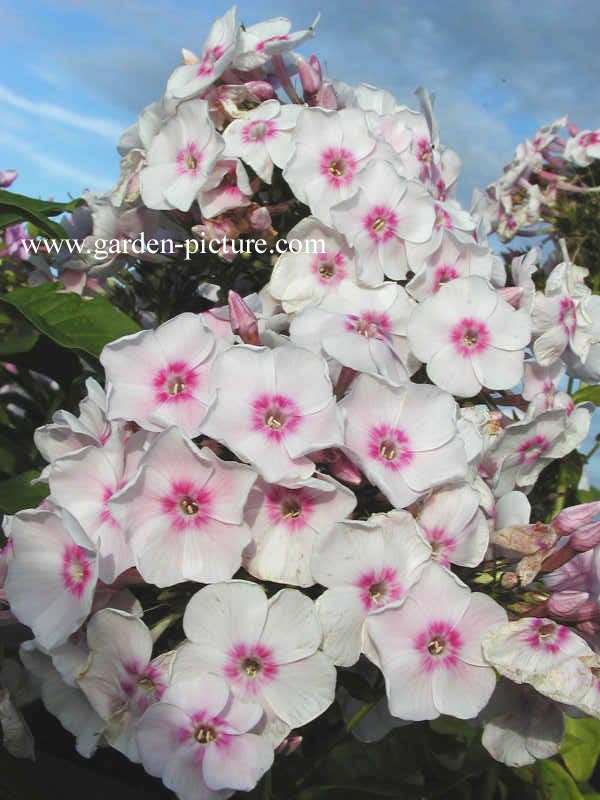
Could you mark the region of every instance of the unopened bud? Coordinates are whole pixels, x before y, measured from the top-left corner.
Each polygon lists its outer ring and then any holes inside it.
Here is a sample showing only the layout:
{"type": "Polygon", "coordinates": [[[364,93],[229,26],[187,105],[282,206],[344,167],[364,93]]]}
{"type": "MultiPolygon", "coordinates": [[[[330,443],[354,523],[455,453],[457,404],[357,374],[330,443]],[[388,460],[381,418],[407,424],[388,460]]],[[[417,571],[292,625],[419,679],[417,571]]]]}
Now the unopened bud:
{"type": "Polygon", "coordinates": [[[305,96],[311,96],[316,94],[321,87],[322,83],[321,71],[319,63],[315,56],[311,56],[311,58],[308,62],[299,55],[296,62],[298,70],[298,74],[305,96]],[[315,69],[315,60],[317,67],[315,69]]]}
{"type": "Polygon", "coordinates": [[[588,503],[582,504],[562,510],[551,522],[553,528],[561,535],[566,535],[574,533],[583,526],[591,523],[596,515],[600,514],[600,500],[588,503]]]}
{"type": "Polygon", "coordinates": [[[268,230],[271,226],[272,220],[268,209],[264,206],[259,206],[250,214],[250,224],[253,230],[261,232],[268,230]]]}
{"type": "Polygon", "coordinates": [[[547,610],[552,615],[561,617],[573,614],[584,603],[589,600],[589,595],[586,591],[565,590],[552,594],[547,602],[547,610]]]}
{"type": "Polygon", "coordinates": [[[0,170],[0,187],[5,188],[9,187],[14,181],[18,177],[18,172],[13,169],[9,169],[5,170],[0,170]]]}
{"type": "Polygon", "coordinates": [[[516,588],[519,584],[519,578],[517,574],[513,572],[507,572],[502,575],[500,582],[501,586],[506,589],[511,589],[516,588]]]}
{"type": "Polygon", "coordinates": [[[315,105],[322,108],[333,110],[338,110],[338,99],[332,84],[329,82],[324,82],[318,91],[315,98],[315,105]]]}
{"type": "Polygon", "coordinates": [[[600,522],[596,522],[584,526],[571,535],[569,542],[572,548],[578,552],[584,552],[593,548],[600,543],[600,522]]]}
{"type": "Polygon", "coordinates": [[[230,324],[233,333],[239,335],[242,340],[247,344],[256,345],[260,345],[260,339],[257,320],[254,314],[238,293],[232,290],[228,294],[228,301],[230,312],[230,324]]]}
{"type": "Polygon", "coordinates": [[[275,97],[275,92],[273,87],[269,82],[257,80],[255,81],[246,82],[245,87],[251,96],[262,102],[271,99],[275,97]]]}
{"type": "Polygon", "coordinates": [[[504,287],[497,290],[504,300],[514,307],[517,308],[522,297],[524,291],[522,287],[504,287]]]}

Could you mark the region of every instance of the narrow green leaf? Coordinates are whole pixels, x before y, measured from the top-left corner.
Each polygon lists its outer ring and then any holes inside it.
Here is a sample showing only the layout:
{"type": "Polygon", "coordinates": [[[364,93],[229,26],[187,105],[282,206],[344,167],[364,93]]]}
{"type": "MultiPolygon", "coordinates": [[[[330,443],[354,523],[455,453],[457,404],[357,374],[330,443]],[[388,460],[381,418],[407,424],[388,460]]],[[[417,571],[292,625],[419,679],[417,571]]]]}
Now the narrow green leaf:
{"type": "Polygon", "coordinates": [[[561,756],[570,773],[577,782],[584,782],[589,780],[594,771],[597,759],[600,755],[600,720],[589,718],[573,719],[566,716],[565,735],[561,749],[561,756]]]}
{"type": "Polygon", "coordinates": [[[49,494],[49,486],[45,483],[37,483],[32,486],[31,481],[40,475],[33,469],[10,478],[0,481],[0,511],[6,514],[13,514],[22,509],[36,507],[49,494]]]}
{"type": "Polygon", "coordinates": [[[586,386],[578,390],[572,397],[574,403],[586,402],[591,402],[600,407],[600,385],[593,385],[591,386],[586,386]]]}
{"type": "Polygon", "coordinates": [[[80,198],[64,203],[40,200],[4,190],[0,190],[0,228],[17,223],[26,221],[32,223],[45,234],[54,238],[66,238],[66,234],[62,226],[48,219],[63,213],[72,211],[84,201],[80,198]]]}

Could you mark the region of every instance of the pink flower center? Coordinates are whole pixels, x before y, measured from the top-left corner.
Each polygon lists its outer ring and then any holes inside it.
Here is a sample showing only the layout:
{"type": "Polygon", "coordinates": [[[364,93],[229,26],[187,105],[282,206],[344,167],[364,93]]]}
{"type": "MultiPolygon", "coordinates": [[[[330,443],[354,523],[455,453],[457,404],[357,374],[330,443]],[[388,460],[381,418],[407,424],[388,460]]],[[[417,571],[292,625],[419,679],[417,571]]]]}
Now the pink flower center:
{"type": "Polygon", "coordinates": [[[224,668],[225,675],[228,679],[241,686],[246,694],[256,694],[263,686],[274,678],[278,672],[278,667],[271,649],[259,642],[253,645],[248,645],[244,643],[238,643],[230,650],[224,668]]]}
{"type": "Polygon", "coordinates": [[[348,315],[346,319],[346,328],[348,331],[355,332],[367,338],[376,338],[382,340],[388,340],[391,329],[391,323],[389,317],[384,313],[372,311],[365,311],[360,316],[356,315],[348,315]]]}
{"type": "Polygon", "coordinates": [[[363,226],[368,233],[372,241],[379,243],[386,242],[394,236],[398,220],[396,213],[391,209],[382,205],[378,205],[373,207],[363,219],[363,226]]]}
{"type": "Polygon", "coordinates": [[[447,535],[445,530],[441,527],[426,528],[421,524],[422,529],[430,544],[432,551],[432,559],[437,561],[444,566],[450,567],[450,556],[455,548],[456,544],[455,540],[451,537],[447,535]]]}
{"type": "Polygon", "coordinates": [[[454,227],[450,214],[440,207],[436,205],[436,214],[435,227],[437,231],[443,228],[451,231],[454,227]]]}
{"type": "Polygon", "coordinates": [[[203,158],[203,154],[199,147],[193,142],[189,142],[186,146],[178,151],[176,157],[176,169],[178,174],[196,176],[203,158]]]}
{"type": "Polygon", "coordinates": [[[456,350],[462,357],[467,357],[484,352],[489,347],[489,331],[486,325],[479,320],[472,318],[464,318],[453,327],[450,333],[451,342],[453,343],[456,350]]]}
{"type": "Polygon", "coordinates": [[[534,619],[529,625],[529,633],[526,633],[525,640],[533,649],[537,650],[541,649],[547,652],[556,653],[560,650],[560,646],[569,635],[569,629],[558,625],[553,622],[549,622],[539,619],[534,619]]]}
{"type": "Polygon", "coordinates": [[[384,567],[378,571],[371,570],[363,574],[358,581],[357,585],[360,590],[361,600],[366,611],[370,611],[374,609],[385,605],[401,598],[403,594],[403,587],[398,579],[396,570],[391,567],[384,567]]]}
{"type": "Polygon", "coordinates": [[[274,136],[277,131],[276,124],[270,120],[253,120],[245,125],[242,129],[242,141],[245,143],[252,143],[263,142],[274,136]]]}
{"type": "Polygon", "coordinates": [[[459,653],[463,643],[460,634],[446,621],[433,621],[416,637],[413,644],[415,649],[421,654],[421,667],[426,673],[439,668],[450,669],[457,664],[459,653]]]}
{"type": "Polygon", "coordinates": [[[600,143],[600,134],[597,130],[580,135],[580,144],[582,147],[586,147],[600,143]]]}
{"type": "Polygon", "coordinates": [[[267,492],[266,499],[267,512],[270,520],[275,524],[282,524],[292,533],[305,528],[308,520],[312,514],[314,507],[313,499],[307,489],[290,489],[279,486],[274,486],[267,492]]]}
{"type": "Polygon", "coordinates": [[[199,64],[197,70],[197,76],[209,76],[214,72],[215,63],[224,55],[224,47],[217,45],[205,51],[199,64]]]}
{"type": "Polygon", "coordinates": [[[568,336],[573,336],[576,329],[576,322],[575,303],[570,297],[562,297],[560,302],[559,321],[568,336]]]}
{"type": "Polygon", "coordinates": [[[266,434],[269,439],[280,442],[286,434],[296,430],[301,421],[298,405],[290,398],[279,394],[263,394],[252,403],[252,429],[266,434]]]}
{"type": "Polygon", "coordinates": [[[197,388],[198,382],[198,377],[194,370],[190,365],[183,361],[176,361],[161,369],[155,376],[152,382],[155,392],[156,401],[159,403],[169,403],[186,401],[190,399],[191,392],[197,388]]]}
{"type": "Polygon", "coordinates": [[[440,286],[459,277],[458,271],[453,266],[440,266],[435,269],[434,278],[432,289],[435,294],[439,290],[440,286]]]}
{"type": "Polygon", "coordinates": [[[191,480],[185,479],[172,482],[170,494],[160,500],[162,512],[170,518],[171,528],[179,532],[190,529],[199,529],[205,526],[210,518],[213,503],[211,492],[205,486],[197,487],[191,480]]]}
{"type": "Polygon", "coordinates": [[[418,160],[425,164],[429,164],[431,162],[433,155],[433,149],[432,145],[427,139],[422,139],[417,142],[417,151],[416,155],[418,160]]]}
{"type": "Polygon", "coordinates": [[[311,266],[311,270],[317,277],[320,284],[331,286],[338,285],[346,276],[345,259],[341,252],[335,253],[321,253],[316,255],[313,260],[311,266]]]}
{"type": "Polygon", "coordinates": [[[326,178],[327,182],[331,187],[336,188],[347,186],[353,178],[357,169],[357,163],[352,153],[348,149],[341,147],[329,147],[321,154],[320,165],[320,172],[326,178]]]}
{"type": "Polygon", "coordinates": [[[413,453],[410,448],[410,440],[405,431],[399,428],[394,428],[386,424],[372,427],[369,433],[369,454],[371,458],[382,464],[388,469],[395,471],[402,469],[412,461],[413,453]]]}
{"type": "Polygon", "coordinates": [[[518,451],[518,459],[520,464],[525,463],[531,464],[536,462],[550,446],[550,441],[544,436],[539,434],[528,439],[519,446],[518,451]]]}
{"type": "Polygon", "coordinates": [[[120,686],[123,693],[128,699],[128,706],[141,715],[151,705],[161,699],[167,687],[164,674],[151,663],[144,667],[138,663],[133,662],[124,664],[126,675],[120,682],[120,686]]]}
{"type": "Polygon", "coordinates": [[[73,544],[66,546],[63,552],[62,573],[63,585],[70,593],[78,598],[81,598],[85,589],[91,578],[91,567],[90,562],[83,548],[77,545],[73,544]]]}

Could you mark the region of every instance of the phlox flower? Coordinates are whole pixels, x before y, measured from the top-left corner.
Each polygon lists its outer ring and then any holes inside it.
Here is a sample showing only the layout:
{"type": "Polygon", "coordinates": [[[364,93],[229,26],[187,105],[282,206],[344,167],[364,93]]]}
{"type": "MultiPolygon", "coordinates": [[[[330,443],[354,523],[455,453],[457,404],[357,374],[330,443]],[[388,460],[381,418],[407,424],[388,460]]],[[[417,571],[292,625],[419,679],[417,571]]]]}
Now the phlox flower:
{"type": "Polygon", "coordinates": [[[310,28],[290,33],[291,27],[291,21],[284,17],[277,17],[241,29],[239,47],[235,55],[234,68],[244,71],[253,70],[264,65],[275,55],[280,55],[291,50],[306,41],[314,35],[314,29],[318,21],[318,16],[310,28]]]}
{"type": "Polygon", "coordinates": [[[387,514],[375,514],[366,521],[349,521],[338,524],[327,534],[316,540],[312,560],[312,570],[317,581],[328,588],[316,601],[316,607],[323,629],[323,650],[338,666],[352,666],[358,659],[362,649],[365,621],[370,614],[402,599],[411,586],[419,578],[420,569],[429,559],[431,551],[419,533],[414,520],[407,511],[394,511],[387,514]]]}
{"type": "Polygon", "coordinates": [[[550,409],[553,405],[553,401],[556,394],[558,385],[565,373],[566,368],[563,363],[558,361],[550,366],[545,367],[532,360],[524,363],[524,374],[522,395],[525,400],[531,401],[538,396],[543,395],[550,409]]]}
{"type": "Polygon", "coordinates": [[[301,108],[296,105],[282,105],[278,100],[273,99],[264,102],[229,124],[224,133],[226,156],[238,157],[248,164],[261,179],[267,183],[271,183],[274,165],[283,168],[286,164],[292,151],[292,134],[301,108]]]}
{"type": "Polygon", "coordinates": [[[194,201],[209,184],[209,178],[217,160],[224,150],[223,138],[217,133],[209,116],[208,103],[203,100],[191,100],[179,106],[174,117],[170,118],[151,142],[146,155],[146,165],[140,172],[140,190],[143,203],[150,209],[176,209],[187,212],[194,201]]]}
{"type": "Polygon", "coordinates": [[[369,285],[376,285],[382,282],[385,275],[395,280],[402,280],[406,278],[408,267],[406,242],[417,244],[430,240],[435,220],[434,201],[421,184],[400,177],[392,163],[382,160],[372,160],[356,179],[356,193],[336,205],[330,212],[336,229],[340,230],[355,250],[358,279],[369,285]]]}
{"type": "Polygon", "coordinates": [[[533,247],[526,255],[513,258],[511,265],[511,272],[514,285],[523,291],[519,303],[519,308],[523,308],[530,313],[535,295],[536,291],[534,282],[531,276],[538,270],[538,265],[541,255],[539,248],[533,247]]]}
{"type": "Polygon", "coordinates": [[[285,312],[292,313],[297,312],[309,305],[317,305],[327,298],[336,298],[341,287],[355,278],[354,254],[344,238],[311,216],[302,220],[290,230],[287,236],[288,241],[295,240],[301,243],[300,251],[289,250],[279,257],[273,269],[268,287],[270,293],[275,299],[280,301],[285,312]],[[312,242],[323,243],[321,248],[316,248],[312,242]]]}
{"type": "Polygon", "coordinates": [[[137,727],[137,738],[142,764],[149,774],[162,779],[165,786],[175,792],[179,800],[223,800],[231,796],[235,790],[250,791],[273,763],[273,751],[266,739],[253,732],[262,715],[262,709],[255,702],[242,703],[233,697],[225,681],[215,675],[200,672],[189,681],[176,683],[167,689],[160,702],[153,705],[147,710],[137,727]]]}
{"type": "Polygon", "coordinates": [[[226,679],[236,697],[242,700],[259,703],[266,712],[266,734],[275,747],[292,729],[304,725],[324,712],[334,699],[336,675],[333,665],[319,649],[322,633],[312,600],[295,589],[283,589],[269,599],[259,585],[243,581],[231,581],[205,587],[195,594],[189,602],[184,615],[184,630],[189,641],[178,650],[173,670],[173,683],[192,678],[200,671],[207,670],[226,679]]]}
{"type": "Polygon", "coordinates": [[[197,95],[209,88],[223,73],[232,63],[238,48],[240,28],[236,14],[236,7],[234,6],[221,17],[215,20],[203,45],[201,55],[195,60],[190,60],[175,69],[167,83],[167,95],[180,99],[186,99],[197,95]]]}
{"type": "Polygon", "coordinates": [[[78,629],[90,612],[98,574],[97,555],[91,543],[77,523],[65,512],[37,510],[21,512],[14,517],[11,527],[11,539],[14,550],[9,564],[5,588],[11,609],[20,621],[31,628],[38,642],[48,650],[64,642],[71,633],[78,629]]]}
{"type": "Polygon", "coordinates": [[[171,424],[176,424],[188,435],[197,437],[210,399],[209,374],[216,354],[225,347],[226,342],[213,336],[202,316],[184,312],[164,323],[154,330],[148,330],[123,337],[105,346],[100,357],[108,381],[108,415],[110,419],[131,420],[149,431],[159,431],[171,424]]]}
{"type": "Polygon", "coordinates": [[[77,678],[77,684],[84,693],[91,705],[104,722],[104,737],[114,747],[134,762],[140,761],[135,734],[135,724],[150,706],[161,699],[169,683],[170,671],[174,653],[163,653],[151,661],[153,641],[151,633],[138,617],[115,609],[105,609],[93,615],[87,627],[88,660],[77,678]]]}
{"type": "Polygon", "coordinates": [[[244,565],[248,572],[259,579],[297,586],[312,586],[315,582],[311,570],[311,557],[316,541],[329,531],[336,523],[350,515],[356,504],[356,498],[352,492],[328,476],[316,474],[307,481],[289,486],[265,483],[260,478],[251,491],[245,509],[245,518],[251,530],[253,540],[244,553],[244,565]]]}
{"type": "Polygon", "coordinates": [[[464,443],[457,433],[457,405],[450,395],[430,385],[408,383],[398,387],[392,387],[381,380],[367,375],[360,375],[354,379],[349,392],[340,403],[345,425],[345,448],[349,457],[354,460],[372,483],[380,488],[394,506],[401,508],[410,505],[434,487],[446,483],[464,480],[468,468],[464,443]]]}
{"type": "Polygon", "coordinates": [[[299,115],[293,137],[293,152],[284,170],[284,177],[296,197],[309,206],[313,215],[327,225],[331,225],[330,207],[356,193],[357,189],[357,176],[366,165],[375,145],[375,140],[369,131],[364,113],[357,109],[344,109],[336,112],[313,108],[305,108],[299,115]]]}
{"type": "Polygon", "coordinates": [[[489,543],[489,531],[488,524],[480,508],[480,493],[466,485],[445,487],[437,490],[419,506],[415,513],[419,527],[432,549],[432,557],[446,568],[452,564],[474,567],[481,563],[489,543]]]}
{"type": "Polygon", "coordinates": [[[306,454],[317,450],[342,444],[341,425],[325,361],[304,348],[285,345],[272,350],[242,345],[237,345],[224,352],[214,364],[211,381],[216,397],[201,427],[205,434],[223,443],[241,459],[254,465],[266,481],[273,482],[307,479],[313,471],[315,465],[306,454]]]}
{"type": "Polygon", "coordinates": [[[409,343],[416,357],[427,364],[427,375],[437,385],[459,397],[471,397],[477,394],[483,386],[493,389],[507,389],[516,385],[522,378],[524,350],[530,339],[530,322],[526,311],[515,311],[482,277],[472,276],[457,279],[445,285],[433,296],[428,298],[415,308],[408,327],[409,343]]]}
{"type": "Polygon", "coordinates": [[[247,173],[241,161],[236,158],[223,158],[217,162],[208,180],[207,186],[200,193],[198,201],[203,216],[210,219],[230,210],[248,206],[253,193],[250,184],[247,173]]]}
{"type": "Polygon", "coordinates": [[[564,151],[564,158],[572,162],[577,167],[585,167],[591,165],[595,160],[600,159],[600,130],[583,130],[567,140],[564,151]]]}
{"type": "Polygon", "coordinates": [[[441,713],[467,720],[474,717],[484,708],[492,694],[496,681],[494,671],[485,661],[482,650],[482,639],[486,633],[506,621],[506,611],[487,595],[475,593],[439,565],[432,563],[425,567],[419,579],[399,606],[392,606],[368,617],[366,624],[369,640],[368,657],[380,666],[384,675],[390,711],[393,715],[406,720],[436,719],[441,713]]]}
{"type": "Polygon", "coordinates": [[[600,381],[600,297],[593,295],[587,300],[586,311],[591,320],[589,332],[591,343],[586,357],[582,359],[569,350],[565,352],[563,356],[568,366],[569,375],[576,377],[588,383],[595,383],[600,381]]]}
{"type": "Polygon", "coordinates": [[[209,582],[231,577],[240,566],[242,550],[250,542],[250,532],[243,520],[243,508],[256,475],[251,469],[236,462],[222,461],[208,448],[199,449],[175,428],[171,428],[158,436],[142,459],[136,477],[110,499],[108,506],[110,512],[122,526],[135,558],[137,568],[146,580],[159,586],[166,586],[186,580],[209,582]]]}
{"type": "Polygon", "coordinates": [[[342,365],[360,372],[382,375],[392,383],[404,383],[408,378],[407,365],[413,373],[419,364],[410,354],[406,334],[408,323],[414,304],[403,288],[394,283],[389,282],[374,288],[361,288],[352,284],[340,286],[333,301],[333,295],[324,299],[320,307],[307,307],[293,319],[290,328],[290,338],[295,343],[334,359],[342,365]]]}

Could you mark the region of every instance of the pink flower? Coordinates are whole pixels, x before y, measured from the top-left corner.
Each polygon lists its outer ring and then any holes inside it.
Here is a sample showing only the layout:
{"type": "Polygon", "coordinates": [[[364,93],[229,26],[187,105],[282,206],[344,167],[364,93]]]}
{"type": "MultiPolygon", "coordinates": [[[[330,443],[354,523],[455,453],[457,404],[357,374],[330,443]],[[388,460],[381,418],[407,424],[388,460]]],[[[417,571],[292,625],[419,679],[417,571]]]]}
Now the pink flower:
{"type": "Polygon", "coordinates": [[[374,485],[378,486],[394,506],[401,508],[410,505],[435,486],[464,479],[467,471],[467,462],[464,444],[457,432],[457,407],[451,395],[429,385],[408,383],[398,387],[392,387],[381,380],[367,375],[359,375],[353,382],[349,393],[340,403],[345,422],[345,450],[374,485]]]}
{"type": "Polygon", "coordinates": [[[259,479],[251,491],[246,505],[245,518],[251,530],[253,540],[244,553],[244,565],[250,574],[260,579],[298,586],[312,586],[315,582],[311,570],[311,555],[316,544],[336,523],[350,515],[356,504],[356,498],[352,492],[328,476],[317,474],[305,482],[288,486],[266,483],[259,479]]]}
{"type": "Polygon", "coordinates": [[[207,184],[198,197],[198,202],[204,217],[210,219],[230,210],[248,206],[253,193],[250,184],[247,173],[240,159],[229,159],[225,158],[218,161],[208,179],[207,184]]]}
{"type": "Polygon", "coordinates": [[[19,620],[33,630],[36,638],[44,648],[49,649],[63,643],[71,633],[77,630],[89,614],[97,581],[97,557],[90,542],[74,520],[65,515],[61,518],[58,513],[38,510],[21,512],[14,517],[11,528],[11,539],[15,551],[9,563],[5,588],[12,611],[19,620]]]}
{"type": "Polygon", "coordinates": [[[231,577],[241,564],[242,549],[250,542],[250,531],[243,521],[243,508],[256,475],[247,466],[217,458],[209,448],[199,449],[175,428],[171,428],[158,436],[141,461],[137,475],[126,487],[112,497],[108,509],[121,525],[135,557],[137,568],[146,580],[159,586],[166,586],[186,580],[209,582],[231,577]]]}
{"type": "Polygon", "coordinates": [[[222,800],[237,790],[250,791],[273,763],[273,751],[266,739],[252,732],[262,717],[262,709],[254,703],[241,703],[232,696],[225,681],[215,675],[199,672],[190,681],[173,684],[164,694],[161,701],[151,706],[143,716],[137,728],[137,737],[142,763],[147,772],[156,777],[161,777],[166,787],[174,791],[181,800],[222,800]]]}
{"type": "Polygon", "coordinates": [[[275,55],[280,55],[293,49],[312,37],[319,17],[317,16],[311,27],[305,30],[290,32],[291,26],[290,20],[284,17],[280,17],[268,20],[243,28],[240,35],[240,45],[236,53],[234,65],[236,69],[244,71],[253,70],[266,64],[275,55]]]}
{"type": "Polygon", "coordinates": [[[399,718],[409,720],[435,719],[441,714],[467,719],[474,717],[484,708],[492,694],[496,681],[493,669],[487,665],[482,652],[482,641],[484,634],[506,621],[506,613],[494,600],[481,593],[471,593],[467,586],[436,564],[429,564],[400,606],[387,608],[369,617],[366,623],[371,649],[366,655],[380,665],[386,681],[386,689],[391,713],[399,718]]]}
{"type": "Polygon", "coordinates": [[[352,666],[358,659],[362,649],[365,621],[370,614],[403,599],[410,587],[419,577],[420,569],[430,558],[430,549],[420,535],[414,520],[408,512],[394,511],[387,514],[375,514],[365,521],[350,521],[336,525],[329,533],[316,541],[312,559],[312,569],[317,581],[328,588],[317,600],[316,605],[324,633],[323,650],[338,666],[352,666]]]}
{"type": "Polygon", "coordinates": [[[4,188],[8,188],[14,181],[18,177],[18,172],[13,169],[6,169],[0,171],[0,187],[4,188]]]}
{"type": "Polygon", "coordinates": [[[600,159],[600,130],[582,130],[567,140],[564,152],[564,157],[569,160],[577,167],[584,167],[588,166],[594,162],[594,160],[600,159]]]}
{"type": "Polygon", "coordinates": [[[195,677],[199,671],[207,670],[226,679],[236,697],[261,704],[266,713],[267,725],[265,733],[275,746],[295,727],[300,727],[320,715],[333,702],[336,676],[335,670],[328,658],[319,650],[322,634],[313,603],[308,597],[293,589],[283,589],[269,599],[259,585],[243,581],[231,581],[205,587],[195,594],[188,604],[184,617],[184,630],[189,640],[178,652],[174,666],[173,683],[195,677]]]}
{"type": "Polygon", "coordinates": [[[366,165],[369,157],[375,146],[375,141],[368,128],[365,114],[357,109],[346,109],[336,112],[313,108],[305,108],[299,115],[293,138],[294,150],[284,170],[284,177],[299,200],[310,206],[312,214],[326,224],[331,225],[330,209],[335,204],[355,194],[358,188],[357,176],[366,165]]]}
{"type": "Polygon", "coordinates": [[[493,389],[509,389],[522,379],[524,350],[530,340],[530,321],[525,311],[516,311],[496,293],[487,281],[480,277],[472,276],[455,280],[444,286],[433,296],[428,298],[415,309],[408,326],[408,338],[415,356],[427,364],[427,374],[436,385],[460,397],[471,397],[477,394],[483,386],[493,389]]]}
{"type": "Polygon", "coordinates": [[[202,425],[203,433],[223,443],[239,457],[255,466],[265,480],[272,482],[307,479],[313,471],[315,465],[306,454],[323,448],[340,445],[342,441],[341,425],[325,361],[302,348],[285,345],[271,350],[243,345],[238,345],[224,352],[214,364],[211,383],[217,396],[202,425]]]}
{"type": "Polygon", "coordinates": [[[356,180],[357,192],[333,208],[331,214],[336,228],[340,230],[356,251],[357,273],[360,280],[369,285],[376,285],[382,282],[385,275],[395,280],[406,279],[408,265],[405,242],[420,243],[427,241],[431,236],[435,219],[434,201],[421,184],[401,178],[392,164],[386,161],[376,160],[370,162],[356,180]]]}
{"type": "Polygon", "coordinates": [[[216,340],[201,316],[184,312],[155,329],[125,336],[106,346],[101,353],[100,360],[105,369],[109,384],[108,397],[108,415],[110,419],[132,420],[148,430],[159,431],[171,424],[176,424],[187,434],[193,437],[199,434],[210,398],[209,375],[215,355],[226,346],[222,340],[216,340]]]}

